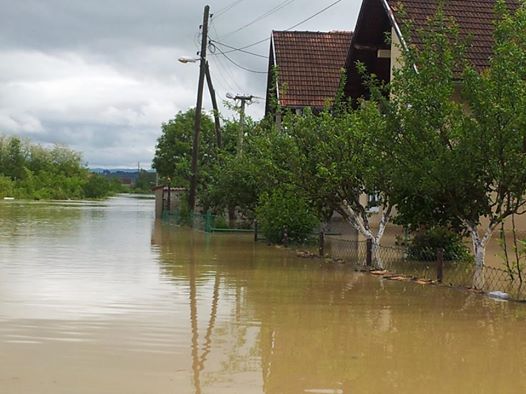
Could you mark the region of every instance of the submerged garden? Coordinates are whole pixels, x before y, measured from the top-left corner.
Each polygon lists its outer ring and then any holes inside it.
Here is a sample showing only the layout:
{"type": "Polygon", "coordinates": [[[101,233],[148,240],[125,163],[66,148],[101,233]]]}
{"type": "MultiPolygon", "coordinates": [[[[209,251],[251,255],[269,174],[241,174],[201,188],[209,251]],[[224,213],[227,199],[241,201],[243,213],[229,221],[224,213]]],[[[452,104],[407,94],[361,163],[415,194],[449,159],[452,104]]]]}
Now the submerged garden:
{"type": "MultiPolygon", "coordinates": [[[[280,242],[285,227],[289,239],[303,240],[317,223],[324,226],[336,211],[376,248],[380,247],[386,224],[393,223],[403,226],[416,242],[458,250],[462,249],[465,236],[471,239],[473,262],[479,267],[484,266],[486,247],[491,237],[500,231],[506,245],[505,223],[524,213],[526,205],[526,50],[526,10],[524,5],[512,14],[500,1],[495,9],[497,17],[494,38],[494,52],[488,69],[480,71],[466,61],[465,52],[469,45],[469,37],[461,36],[454,21],[449,19],[439,10],[429,24],[432,28],[420,31],[412,39],[420,45],[410,45],[403,52],[403,61],[389,84],[380,83],[365,67],[359,67],[367,85],[369,97],[353,102],[346,101],[342,93],[322,112],[283,113],[277,104],[273,112],[283,119],[277,123],[272,115],[259,122],[248,120],[242,127],[235,120],[224,120],[223,147],[216,146],[212,119],[205,116],[202,126],[202,139],[199,153],[198,194],[201,211],[232,218],[236,212],[249,221],[257,219],[265,236],[273,242],[280,242]],[[372,225],[372,215],[379,215],[379,225],[372,225]]],[[[190,110],[163,124],[163,135],[159,138],[153,165],[168,186],[188,187],[191,176],[192,137],[194,112],[190,110]]],[[[512,250],[505,251],[508,272],[521,275],[525,253],[522,241],[513,230],[512,250]]]]}

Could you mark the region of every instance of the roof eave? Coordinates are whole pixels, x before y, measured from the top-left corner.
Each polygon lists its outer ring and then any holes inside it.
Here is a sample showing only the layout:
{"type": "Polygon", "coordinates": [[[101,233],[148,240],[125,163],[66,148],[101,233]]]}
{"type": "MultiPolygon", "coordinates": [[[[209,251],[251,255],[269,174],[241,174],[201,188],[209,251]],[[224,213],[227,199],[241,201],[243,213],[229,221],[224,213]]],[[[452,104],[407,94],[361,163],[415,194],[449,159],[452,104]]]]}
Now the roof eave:
{"type": "Polygon", "coordinates": [[[394,14],[393,10],[390,6],[387,0],[380,0],[386,12],[391,25],[395,32],[402,46],[403,50],[408,50],[408,46],[406,41],[403,35],[399,25],[394,14]]]}
{"type": "MultiPolygon", "coordinates": [[[[271,47],[273,51],[273,69],[276,70],[277,64],[276,51],[274,39],[274,32],[273,30],[271,37],[271,47]]],[[[276,92],[276,97],[278,104],[280,100],[279,82],[278,79],[280,78],[275,78],[275,74],[271,77],[273,78],[275,82],[276,92]]]]}

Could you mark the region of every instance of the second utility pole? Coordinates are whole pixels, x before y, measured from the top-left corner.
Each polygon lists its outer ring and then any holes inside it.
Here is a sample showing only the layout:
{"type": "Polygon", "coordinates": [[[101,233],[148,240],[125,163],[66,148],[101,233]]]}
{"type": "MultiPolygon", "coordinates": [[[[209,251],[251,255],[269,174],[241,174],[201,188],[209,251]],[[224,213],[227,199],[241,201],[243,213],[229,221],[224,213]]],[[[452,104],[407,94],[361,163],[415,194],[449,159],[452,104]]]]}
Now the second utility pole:
{"type": "Polygon", "coordinates": [[[195,125],[192,149],[191,176],[188,202],[190,211],[194,211],[195,205],[197,184],[198,166],[198,160],[201,124],[201,117],[203,93],[204,82],[206,69],[206,56],[208,37],[209,6],[205,5],[202,28],[202,38],[200,56],[200,68],[195,116],[195,125]]]}
{"type": "Polygon", "coordinates": [[[247,96],[239,95],[235,95],[234,100],[241,100],[240,115],[240,129],[238,139],[238,149],[237,153],[240,158],[243,154],[243,145],[244,133],[245,119],[245,115],[246,101],[250,103],[253,99],[255,97],[251,95],[247,96]]]}

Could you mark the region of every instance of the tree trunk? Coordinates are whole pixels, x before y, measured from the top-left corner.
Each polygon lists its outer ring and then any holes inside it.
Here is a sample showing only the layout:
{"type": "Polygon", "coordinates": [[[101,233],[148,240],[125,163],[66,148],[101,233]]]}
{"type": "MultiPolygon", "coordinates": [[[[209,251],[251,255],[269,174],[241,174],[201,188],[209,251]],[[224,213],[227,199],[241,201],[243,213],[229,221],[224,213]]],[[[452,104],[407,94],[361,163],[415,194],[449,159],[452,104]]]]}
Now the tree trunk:
{"type": "Polygon", "coordinates": [[[231,228],[235,228],[236,224],[236,218],[235,211],[235,207],[228,206],[228,211],[229,227],[231,228]]]}
{"type": "Polygon", "coordinates": [[[484,268],[485,264],[485,253],[487,244],[490,239],[492,235],[493,231],[497,225],[496,223],[490,223],[487,228],[485,232],[483,237],[480,237],[477,226],[473,226],[467,223],[465,223],[470,233],[472,240],[473,249],[473,253],[475,258],[475,270],[473,278],[473,287],[477,289],[483,289],[485,282],[484,268]]]}
{"type": "Polygon", "coordinates": [[[380,253],[380,241],[377,237],[373,237],[372,240],[372,260],[374,268],[383,269],[383,264],[380,253]]]}
{"type": "Polygon", "coordinates": [[[475,240],[473,240],[473,251],[475,259],[475,264],[478,268],[484,266],[485,262],[485,251],[486,245],[479,239],[475,240]]]}
{"type": "Polygon", "coordinates": [[[484,266],[476,266],[475,269],[473,276],[473,288],[478,289],[476,290],[481,290],[484,288],[485,282],[485,276],[484,272],[485,268],[484,266]]]}
{"type": "MultiPolygon", "coordinates": [[[[343,206],[348,222],[361,234],[367,239],[372,239],[372,258],[374,266],[378,268],[383,268],[383,264],[380,255],[380,248],[381,240],[384,234],[386,227],[389,222],[392,209],[390,205],[384,207],[378,230],[375,236],[369,224],[368,220],[366,220],[358,213],[346,202],[344,202],[343,206]]],[[[365,212],[364,208],[361,212],[365,212]]]]}
{"type": "Polygon", "coordinates": [[[494,228],[495,230],[496,224],[492,224],[488,225],[483,237],[480,237],[477,226],[474,226],[467,224],[467,227],[470,233],[472,240],[473,250],[473,254],[475,258],[475,264],[478,268],[484,266],[485,262],[485,252],[487,244],[492,235],[494,228]]]}

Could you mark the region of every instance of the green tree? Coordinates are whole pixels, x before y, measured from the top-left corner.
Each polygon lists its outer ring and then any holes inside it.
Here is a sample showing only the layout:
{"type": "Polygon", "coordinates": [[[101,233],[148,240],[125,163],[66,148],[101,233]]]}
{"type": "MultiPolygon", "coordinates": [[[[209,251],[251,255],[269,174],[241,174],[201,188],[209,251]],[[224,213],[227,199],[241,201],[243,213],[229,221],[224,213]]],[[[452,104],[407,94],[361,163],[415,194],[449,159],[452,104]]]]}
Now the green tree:
{"type": "Polygon", "coordinates": [[[89,191],[93,181],[90,177],[88,169],[83,165],[81,154],[65,147],[57,145],[50,149],[42,147],[27,140],[22,140],[16,137],[6,137],[0,136],[0,195],[8,195],[24,199],[62,199],[101,198],[115,193],[114,188],[107,184],[101,184],[95,196],[89,191]]]}
{"type": "Polygon", "coordinates": [[[139,171],[137,179],[133,188],[133,192],[144,193],[151,193],[152,189],[155,185],[156,177],[156,172],[151,172],[144,170],[139,171]]]}
{"type": "Polygon", "coordinates": [[[467,166],[460,157],[462,171],[466,169],[467,184],[475,191],[469,194],[471,211],[459,210],[459,217],[471,235],[477,265],[483,265],[485,256],[485,248],[495,229],[508,217],[526,212],[526,21],[526,6],[523,2],[515,13],[509,13],[504,2],[498,1],[496,9],[498,16],[494,38],[495,43],[489,69],[481,73],[470,68],[465,74],[463,96],[470,110],[466,114],[467,119],[463,126],[463,158],[469,160],[472,165],[467,166]]]}
{"type": "Polygon", "coordinates": [[[285,230],[290,240],[301,242],[309,237],[318,220],[306,201],[299,192],[285,185],[270,192],[266,192],[261,195],[259,205],[257,208],[257,216],[260,224],[262,232],[269,241],[275,243],[281,243],[284,237],[285,230]]]}
{"type": "Polygon", "coordinates": [[[18,179],[22,179],[24,172],[24,168],[27,163],[27,152],[25,152],[24,146],[21,140],[16,137],[8,139],[8,140],[3,153],[2,167],[2,171],[5,175],[10,177],[14,180],[18,179]]]}
{"type": "MultiPolygon", "coordinates": [[[[171,186],[184,187],[188,187],[191,176],[191,159],[194,129],[195,109],[190,109],[185,112],[180,112],[172,119],[162,125],[162,133],[157,141],[156,150],[152,166],[158,173],[162,177],[167,180],[169,177],[171,186]]],[[[210,116],[203,113],[201,123],[201,133],[199,155],[199,179],[206,178],[209,167],[214,158],[215,142],[214,124],[210,116]]]]}
{"type": "Polygon", "coordinates": [[[334,211],[338,212],[357,230],[368,239],[372,239],[375,257],[387,224],[390,220],[393,206],[392,165],[390,155],[383,155],[379,145],[381,141],[378,136],[386,126],[384,119],[373,104],[363,101],[357,111],[340,105],[338,112],[326,110],[317,115],[306,109],[302,115],[290,114],[284,116],[280,147],[288,146],[279,161],[275,162],[286,175],[282,178],[294,185],[296,190],[301,190],[308,203],[322,222],[328,221],[334,211]],[[379,197],[375,204],[381,208],[379,228],[375,230],[371,224],[371,206],[367,198],[368,194],[379,197]]]}
{"type": "Polygon", "coordinates": [[[439,11],[426,30],[419,32],[419,46],[412,46],[404,54],[404,63],[389,86],[391,95],[387,98],[377,89],[373,97],[378,108],[382,110],[387,123],[385,138],[392,141],[391,148],[384,153],[396,158],[395,177],[399,193],[396,201],[401,219],[413,226],[442,224],[467,230],[471,236],[477,267],[483,267],[486,245],[496,227],[511,215],[523,213],[526,205],[526,118],[524,110],[526,102],[526,12],[524,4],[513,14],[509,14],[503,2],[498,2],[494,49],[489,68],[481,72],[466,64],[463,56],[465,44],[460,38],[456,26],[439,11]],[[463,81],[460,88],[458,81],[461,76],[463,81]],[[459,90],[463,100],[458,100],[459,90]]]}

